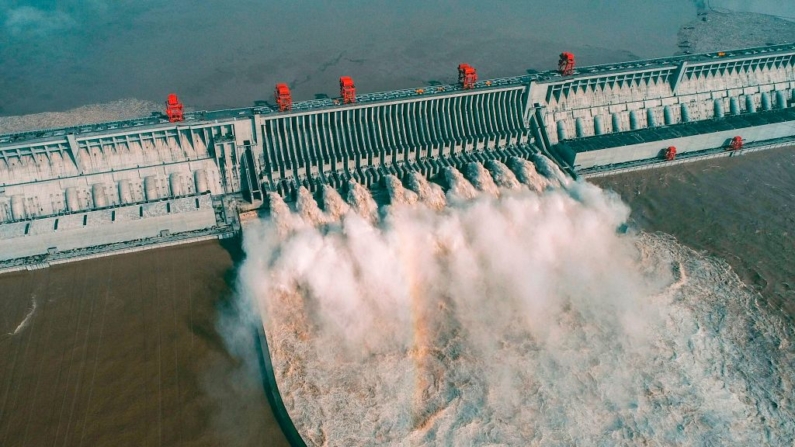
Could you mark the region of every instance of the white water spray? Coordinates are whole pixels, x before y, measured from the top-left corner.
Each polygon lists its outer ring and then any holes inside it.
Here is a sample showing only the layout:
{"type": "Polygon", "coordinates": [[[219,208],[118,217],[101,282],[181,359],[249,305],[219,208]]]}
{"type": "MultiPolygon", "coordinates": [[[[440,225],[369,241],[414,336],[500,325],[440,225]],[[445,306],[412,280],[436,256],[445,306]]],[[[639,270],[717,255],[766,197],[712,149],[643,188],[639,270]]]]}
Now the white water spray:
{"type": "Polygon", "coordinates": [[[490,172],[494,181],[498,187],[511,190],[516,190],[521,189],[521,184],[514,173],[504,164],[498,160],[488,160],[485,166],[490,172]]]}
{"type": "Polygon", "coordinates": [[[448,198],[460,200],[470,200],[476,197],[478,193],[474,186],[454,167],[446,167],[444,170],[444,177],[449,187],[448,194],[448,198]]]}
{"type": "Polygon", "coordinates": [[[446,199],[445,194],[439,185],[431,183],[423,176],[418,172],[412,172],[407,179],[407,186],[418,195],[420,201],[431,209],[438,211],[442,209],[446,206],[446,199]]]}
{"type": "Polygon", "coordinates": [[[304,224],[300,217],[292,214],[288,206],[280,195],[274,192],[268,193],[268,199],[271,217],[273,221],[275,230],[281,237],[285,237],[295,229],[304,224]]]}
{"type": "Polygon", "coordinates": [[[331,219],[324,214],[308,189],[301,185],[298,192],[298,197],[296,203],[296,208],[301,218],[310,225],[317,226],[328,223],[331,219]]]}
{"type": "Polygon", "coordinates": [[[402,182],[395,176],[390,174],[386,176],[385,181],[386,188],[390,198],[390,203],[394,205],[411,205],[417,202],[419,198],[417,193],[414,192],[403,187],[402,182]]]}
{"type": "Polygon", "coordinates": [[[559,184],[564,187],[571,186],[572,182],[570,178],[563,173],[559,166],[546,156],[540,153],[533,155],[532,160],[539,172],[551,181],[559,184]]]}
{"type": "Polygon", "coordinates": [[[322,195],[323,209],[331,221],[339,221],[342,216],[350,210],[350,206],[346,203],[335,189],[328,185],[323,185],[322,195]]]}
{"type": "MultiPolygon", "coordinates": [[[[542,195],[527,191],[455,204],[441,211],[410,205],[389,216],[386,224],[349,215],[333,228],[273,234],[292,214],[286,206],[274,206],[274,221],[247,228],[244,242],[249,258],[240,271],[243,292],[260,304],[281,394],[299,431],[310,445],[721,445],[790,445],[795,439],[793,328],[762,306],[725,263],[691,251],[665,235],[616,233],[629,211],[616,197],[587,184],[571,182],[566,189],[550,189],[542,195]]],[[[408,179],[423,200],[417,176],[408,179]]]]}
{"type": "Polygon", "coordinates": [[[518,180],[523,184],[527,186],[532,190],[539,193],[544,191],[547,187],[551,186],[551,182],[546,178],[539,174],[534,165],[529,161],[516,157],[512,157],[509,161],[509,166],[516,175],[518,180]]]}
{"type": "Polygon", "coordinates": [[[473,162],[468,164],[466,170],[467,174],[466,177],[476,189],[493,197],[497,197],[500,193],[499,189],[491,175],[481,163],[477,162],[478,163],[473,162]]]}
{"type": "Polygon", "coordinates": [[[375,222],[378,217],[378,207],[369,190],[354,180],[350,180],[348,184],[348,202],[356,213],[365,219],[371,222],[375,222]]]}

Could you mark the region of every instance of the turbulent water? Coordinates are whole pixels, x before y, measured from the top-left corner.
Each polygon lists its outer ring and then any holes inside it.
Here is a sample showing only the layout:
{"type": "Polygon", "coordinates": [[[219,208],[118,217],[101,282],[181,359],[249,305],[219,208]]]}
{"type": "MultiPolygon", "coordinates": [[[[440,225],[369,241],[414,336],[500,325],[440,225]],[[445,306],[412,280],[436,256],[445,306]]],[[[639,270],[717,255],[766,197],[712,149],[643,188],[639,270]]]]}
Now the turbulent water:
{"type": "Polygon", "coordinates": [[[348,208],[335,193],[323,192],[322,209],[303,191],[294,212],[276,196],[271,197],[272,219],[247,228],[244,241],[248,257],[241,271],[241,295],[258,304],[269,341],[280,392],[295,424],[309,445],[788,445],[795,441],[795,407],[792,399],[795,376],[794,330],[765,308],[724,262],[692,251],[667,235],[618,232],[630,211],[617,197],[588,184],[568,181],[549,161],[539,157],[532,163],[522,160],[468,166],[464,175],[452,168],[444,173],[448,193],[416,174],[406,179],[407,190],[396,177],[386,180],[391,206],[378,214],[365,188],[351,183],[348,208]]]}

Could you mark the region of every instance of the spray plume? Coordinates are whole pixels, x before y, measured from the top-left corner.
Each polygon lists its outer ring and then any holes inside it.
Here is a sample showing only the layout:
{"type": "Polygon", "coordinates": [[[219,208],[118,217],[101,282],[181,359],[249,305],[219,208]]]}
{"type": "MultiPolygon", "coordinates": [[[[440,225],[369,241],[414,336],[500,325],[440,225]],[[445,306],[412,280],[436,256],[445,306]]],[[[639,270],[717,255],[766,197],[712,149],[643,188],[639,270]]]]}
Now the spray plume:
{"type": "Polygon", "coordinates": [[[395,176],[390,174],[386,176],[385,181],[386,188],[390,199],[390,203],[394,205],[411,205],[417,202],[419,198],[416,193],[403,187],[402,182],[395,176]]]}
{"type": "Polygon", "coordinates": [[[305,187],[301,186],[298,192],[298,197],[296,203],[296,208],[302,220],[310,225],[317,226],[322,225],[329,222],[331,219],[324,214],[313,197],[310,191],[305,187]]]}
{"type": "MultiPolygon", "coordinates": [[[[241,294],[258,305],[269,341],[281,395],[304,439],[311,445],[702,445],[714,443],[744,445],[790,445],[795,439],[795,409],[791,395],[795,384],[793,328],[764,308],[724,262],[696,253],[664,235],[617,233],[630,211],[617,197],[584,183],[558,180],[567,186],[538,193],[527,190],[469,201],[457,200],[444,209],[407,205],[378,222],[362,198],[351,201],[359,213],[347,213],[337,226],[316,229],[310,225],[289,232],[280,230],[295,218],[286,206],[272,198],[273,219],[247,228],[244,241],[248,257],[240,274],[241,294]]],[[[444,173],[457,197],[475,197],[474,189],[455,169],[444,173]]],[[[433,201],[432,185],[415,175],[407,180],[422,202],[433,201]]],[[[540,185],[534,169],[511,159],[518,178],[529,185],[540,185]]],[[[540,171],[556,177],[549,165],[540,171]]]]}
{"type": "Polygon", "coordinates": [[[350,180],[348,183],[348,202],[356,213],[357,213],[363,218],[371,222],[375,222],[378,217],[378,210],[377,205],[369,191],[369,190],[354,180],[350,180]]]}
{"type": "Polygon", "coordinates": [[[444,176],[449,188],[448,193],[448,197],[455,200],[470,200],[476,197],[478,193],[474,186],[454,167],[446,167],[444,170],[444,176]]]}
{"type": "Polygon", "coordinates": [[[499,196],[500,192],[499,189],[491,175],[481,163],[477,162],[472,162],[467,165],[466,173],[467,173],[466,177],[476,189],[489,195],[495,197],[499,196]]]}
{"type": "Polygon", "coordinates": [[[418,195],[419,201],[434,210],[439,211],[443,209],[446,205],[446,200],[445,193],[439,185],[429,182],[423,175],[418,172],[412,172],[408,177],[407,182],[407,186],[418,195]]]}
{"type": "Polygon", "coordinates": [[[350,206],[346,203],[335,189],[328,185],[323,185],[322,194],[323,209],[332,221],[339,221],[342,216],[350,210],[350,206]]]}
{"type": "Polygon", "coordinates": [[[498,187],[510,190],[517,190],[521,188],[521,184],[514,173],[504,164],[498,160],[490,160],[486,162],[486,167],[489,171],[494,181],[498,187]]]}
{"type": "Polygon", "coordinates": [[[544,191],[548,187],[552,185],[550,180],[540,175],[533,164],[527,160],[516,157],[512,157],[509,161],[509,166],[516,174],[517,179],[523,184],[527,186],[532,190],[539,193],[544,191]]]}

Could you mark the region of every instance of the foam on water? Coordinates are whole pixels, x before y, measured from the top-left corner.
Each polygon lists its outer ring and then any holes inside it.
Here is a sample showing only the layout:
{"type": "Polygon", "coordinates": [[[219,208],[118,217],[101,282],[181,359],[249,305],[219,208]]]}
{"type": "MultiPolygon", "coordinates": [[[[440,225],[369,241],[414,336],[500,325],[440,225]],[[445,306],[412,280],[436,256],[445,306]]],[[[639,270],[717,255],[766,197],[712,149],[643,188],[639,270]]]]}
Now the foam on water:
{"type": "MultiPolygon", "coordinates": [[[[241,293],[259,303],[282,397],[303,438],[311,445],[791,445],[795,437],[793,329],[781,318],[762,306],[724,262],[690,250],[663,234],[624,234],[616,231],[630,212],[616,197],[586,183],[572,182],[564,189],[551,189],[541,195],[528,190],[470,201],[457,201],[442,210],[407,205],[380,222],[348,213],[338,226],[289,232],[272,230],[292,218],[280,216],[247,228],[244,241],[248,257],[241,270],[241,293]]],[[[273,210],[293,215],[284,205],[273,210]]],[[[460,189],[458,174],[450,186],[460,189]]]]}

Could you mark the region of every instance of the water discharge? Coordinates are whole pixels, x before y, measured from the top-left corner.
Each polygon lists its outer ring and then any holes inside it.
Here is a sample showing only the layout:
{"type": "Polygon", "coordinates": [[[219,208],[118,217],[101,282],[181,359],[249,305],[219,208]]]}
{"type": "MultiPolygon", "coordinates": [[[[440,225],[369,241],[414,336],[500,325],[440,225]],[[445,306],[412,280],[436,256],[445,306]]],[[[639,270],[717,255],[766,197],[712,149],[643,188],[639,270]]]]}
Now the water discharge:
{"type": "Polygon", "coordinates": [[[532,163],[524,159],[516,157],[512,157],[509,161],[509,166],[515,173],[518,180],[529,187],[536,192],[542,192],[547,187],[553,184],[550,180],[540,175],[532,163]]]}
{"type": "Polygon", "coordinates": [[[499,196],[500,191],[491,175],[482,164],[473,162],[467,165],[467,177],[476,189],[494,197],[499,196]]]}
{"type": "Polygon", "coordinates": [[[445,194],[439,185],[430,182],[418,172],[412,172],[407,179],[407,186],[418,195],[420,201],[425,205],[433,210],[438,211],[442,210],[447,205],[445,194]]]}
{"type": "Polygon", "coordinates": [[[248,257],[240,272],[241,295],[258,304],[269,341],[279,387],[292,419],[309,445],[790,445],[795,438],[793,329],[759,302],[724,262],[693,251],[664,234],[618,233],[630,210],[615,196],[586,183],[568,181],[550,161],[538,158],[534,164],[518,159],[509,160],[510,170],[499,162],[487,164],[495,179],[480,165],[472,182],[512,188],[516,179],[526,186],[498,196],[479,192],[456,169],[445,170],[452,200],[446,207],[440,187],[415,174],[405,179],[419,201],[402,200],[409,192],[396,177],[386,180],[393,206],[378,221],[369,194],[351,191],[354,212],[342,213],[337,225],[315,226],[314,211],[293,214],[284,203],[271,197],[272,219],[247,228],[244,242],[248,257]]]}
{"type": "Polygon", "coordinates": [[[348,184],[348,202],[355,211],[363,218],[370,222],[375,222],[378,217],[378,207],[369,190],[354,180],[350,180],[348,184]]]}
{"type": "Polygon", "coordinates": [[[390,203],[394,205],[410,205],[416,203],[419,199],[418,194],[413,191],[404,188],[401,181],[394,175],[388,175],[385,180],[386,188],[390,198],[390,203]]]}
{"type": "Polygon", "coordinates": [[[449,188],[448,197],[454,201],[464,201],[474,199],[478,194],[476,188],[454,167],[446,167],[444,170],[444,177],[449,188]]]}
{"type": "Polygon", "coordinates": [[[350,206],[346,203],[335,189],[328,185],[324,185],[322,192],[322,198],[324,210],[331,220],[337,221],[350,210],[350,206]]]}
{"type": "Polygon", "coordinates": [[[521,188],[521,184],[514,173],[504,164],[498,160],[491,160],[486,163],[486,167],[489,171],[494,181],[498,187],[511,190],[516,190],[521,188]]]}

